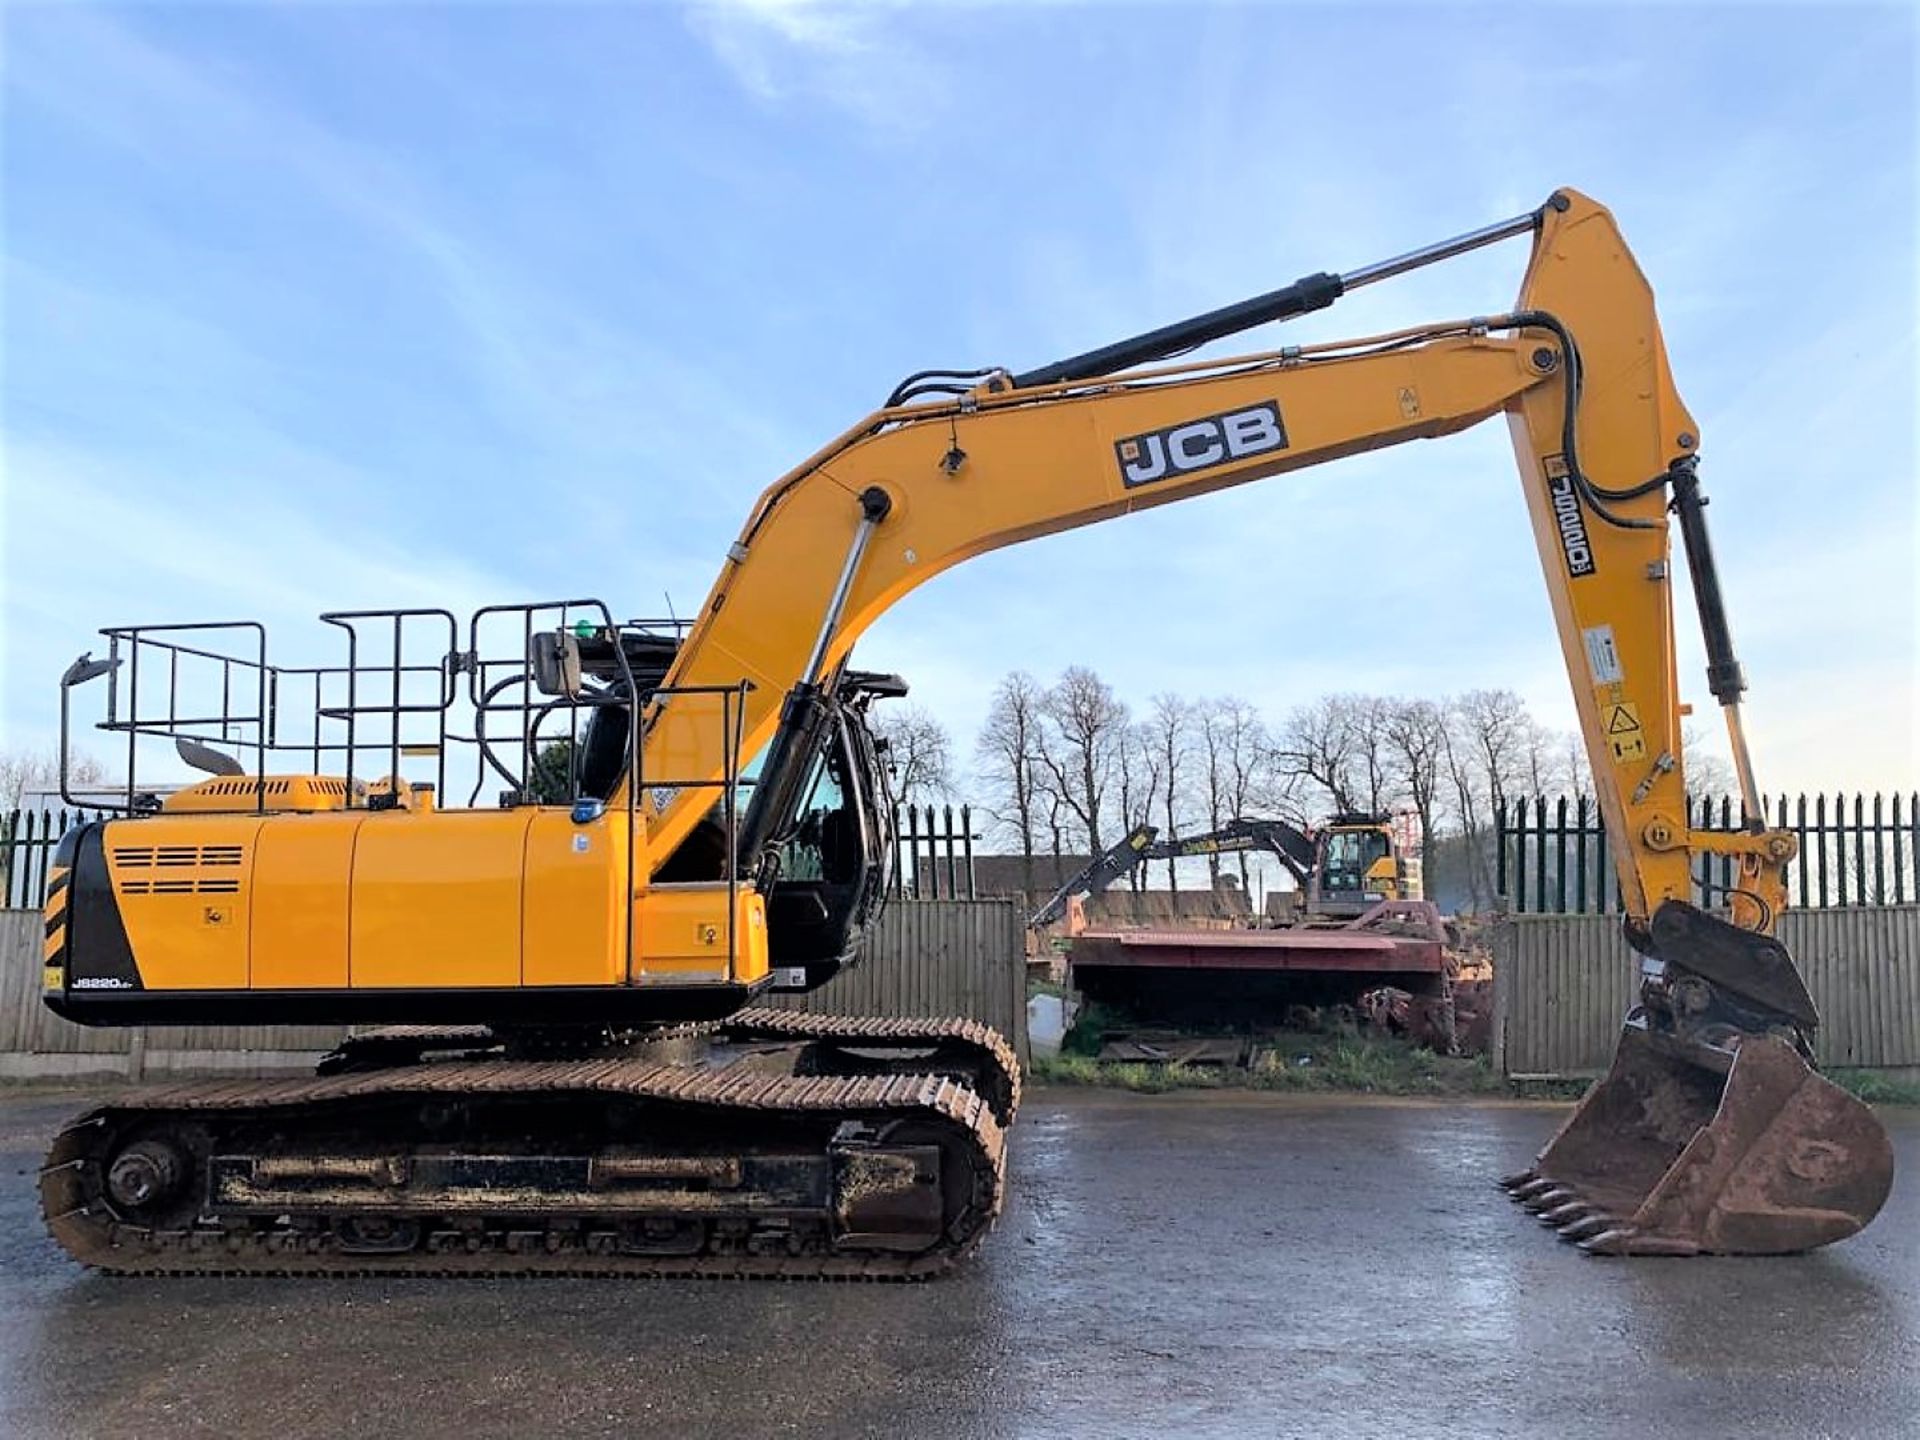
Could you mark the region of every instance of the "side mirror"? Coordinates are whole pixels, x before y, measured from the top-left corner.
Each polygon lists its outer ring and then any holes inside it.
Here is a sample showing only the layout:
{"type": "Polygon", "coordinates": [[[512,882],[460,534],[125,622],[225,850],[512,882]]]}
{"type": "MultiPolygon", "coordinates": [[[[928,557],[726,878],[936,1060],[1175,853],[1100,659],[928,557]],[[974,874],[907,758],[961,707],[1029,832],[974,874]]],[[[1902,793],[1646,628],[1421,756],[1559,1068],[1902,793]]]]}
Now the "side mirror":
{"type": "Polygon", "coordinates": [[[530,668],[536,688],[543,694],[577,700],[582,694],[582,675],[580,651],[577,637],[567,630],[537,632],[531,638],[530,668]]]}
{"type": "Polygon", "coordinates": [[[95,661],[87,651],[74,661],[62,675],[60,683],[63,688],[69,688],[85,683],[117,669],[121,662],[118,656],[95,661]]]}

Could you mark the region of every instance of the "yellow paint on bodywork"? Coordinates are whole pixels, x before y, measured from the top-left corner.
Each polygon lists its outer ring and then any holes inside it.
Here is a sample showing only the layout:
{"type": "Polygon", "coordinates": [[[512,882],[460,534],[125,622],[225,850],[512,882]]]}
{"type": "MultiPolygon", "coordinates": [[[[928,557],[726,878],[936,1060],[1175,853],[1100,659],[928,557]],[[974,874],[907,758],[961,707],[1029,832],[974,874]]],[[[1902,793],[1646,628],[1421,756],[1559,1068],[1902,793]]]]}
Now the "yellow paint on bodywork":
{"type": "Polygon", "coordinates": [[[626,962],[624,937],[628,878],[626,814],[614,811],[586,824],[576,824],[566,810],[544,809],[535,813],[526,833],[522,984],[529,985],[617,985],[623,982],[626,962]]]}
{"type": "Polygon", "coordinates": [[[635,914],[634,979],[638,984],[686,983],[732,979],[748,984],[765,976],[769,967],[764,901],[749,885],[737,887],[732,931],[733,965],[729,971],[728,889],[724,882],[651,886],[642,897],[635,914]]]}
{"type": "Polygon", "coordinates": [[[249,940],[254,842],[265,820],[261,816],[206,815],[189,817],[157,817],[109,823],[103,839],[106,860],[129,941],[144,985],[150,989],[244,989],[249,983],[249,940]]]}
{"type": "Polygon", "coordinates": [[[354,853],[350,977],[353,988],[465,988],[521,985],[522,875],[527,832],[537,812],[532,807],[492,811],[440,811],[418,814],[398,809],[368,814],[360,828],[354,853]]]}
{"type": "Polygon", "coordinates": [[[256,988],[334,988],[349,985],[349,922],[355,842],[362,823],[369,818],[363,810],[308,815],[263,823],[257,836],[253,872],[257,902],[253,908],[251,985],[256,988]]]}

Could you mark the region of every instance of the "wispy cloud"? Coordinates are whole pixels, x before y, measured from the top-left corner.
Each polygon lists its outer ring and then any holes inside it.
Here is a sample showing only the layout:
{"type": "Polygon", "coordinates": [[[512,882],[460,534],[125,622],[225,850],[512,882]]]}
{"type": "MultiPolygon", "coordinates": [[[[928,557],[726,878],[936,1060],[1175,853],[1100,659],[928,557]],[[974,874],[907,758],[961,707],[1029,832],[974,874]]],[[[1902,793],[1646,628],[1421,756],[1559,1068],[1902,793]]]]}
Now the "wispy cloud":
{"type": "Polygon", "coordinates": [[[759,102],[776,106],[799,100],[819,102],[848,113],[877,135],[905,138],[920,134],[939,117],[949,93],[945,72],[926,48],[905,36],[897,22],[902,6],[825,0],[697,0],[687,11],[687,24],[743,88],[759,102]]]}

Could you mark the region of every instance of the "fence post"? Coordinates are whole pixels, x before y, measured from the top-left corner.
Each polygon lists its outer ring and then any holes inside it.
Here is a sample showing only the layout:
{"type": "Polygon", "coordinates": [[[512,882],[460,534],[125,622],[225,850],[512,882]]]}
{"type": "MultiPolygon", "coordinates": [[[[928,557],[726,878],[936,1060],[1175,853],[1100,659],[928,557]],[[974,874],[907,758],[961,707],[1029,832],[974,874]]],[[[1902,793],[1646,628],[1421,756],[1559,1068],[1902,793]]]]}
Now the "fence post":
{"type": "Polygon", "coordinates": [[[1903,851],[1903,832],[1901,816],[1901,796],[1896,792],[1892,798],[1891,837],[1893,852],[1894,904],[1905,903],[1905,863],[1903,851]]]}
{"type": "Polygon", "coordinates": [[[918,809],[916,805],[909,804],[907,812],[908,816],[908,869],[910,877],[907,892],[910,898],[917,899],[925,898],[921,892],[918,858],[919,854],[918,831],[918,809]]]}
{"type": "MultiPolygon", "coordinates": [[[[1496,874],[1496,900],[1507,895],[1508,863],[1507,848],[1508,822],[1507,807],[1503,798],[1495,802],[1494,821],[1496,836],[1495,870],[1496,874]]],[[[1469,859],[1471,874],[1471,856],[1469,859]]]]}
{"type": "Polygon", "coordinates": [[[1824,909],[1828,904],[1826,824],[1826,798],[1824,793],[1817,793],[1815,799],[1814,831],[1818,845],[1817,878],[1818,906],[1824,909]]]}
{"type": "Polygon", "coordinates": [[[1867,876],[1865,816],[1864,797],[1857,791],[1854,800],[1854,819],[1856,870],[1855,905],[1867,904],[1866,890],[1867,876]]]}
{"type": "Polygon", "coordinates": [[[1535,796],[1535,838],[1536,848],[1535,859],[1536,911],[1543,913],[1547,912],[1546,893],[1546,880],[1547,806],[1543,796],[1535,796]]]}
{"type": "Polygon", "coordinates": [[[1515,947],[1515,923],[1510,917],[1503,915],[1497,918],[1492,929],[1491,942],[1493,969],[1493,1015],[1490,1039],[1491,1058],[1496,1074],[1507,1075],[1507,1024],[1515,947]]]}
{"type": "Polygon", "coordinates": [[[1576,894],[1575,913],[1587,913],[1588,878],[1587,867],[1588,810],[1589,804],[1588,797],[1583,793],[1576,797],[1576,894]]]}
{"type": "Polygon", "coordinates": [[[972,842],[973,838],[970,805],[963,803],[961,809],[962,841],[963,840],[966,877],[966,899],[978,899],[972,842]]]}
{"type": "Polygon", "coordinates": [[[892,874],[890,889],[891,898],[898,899],[903,897],[904,876],[900,852],[902,834],[900,806],[897,802],[892,805],[892,827],[890,841],[891,848],[892,874]]]}
{"type": "Polygon", "coordinates": [[[1798,843],[1798,861],[1799,903],[1802,909],[1809,906],[1810,860],[1806,794],[1802,792],[1797,799],[1795,810],[1795,830],[1798,843]]]}
{"type": "Polygon", "coordinates": [[[948,898],[958,898],[959,893],[958,884],[957,858],[955,851],[954,816],[951,804],[945,804],[943,808],[948,889],[948,898]]]}
{"type": "MultiPolygon", "coordinates": [[[[1720,894],[1730,895],[1734,887],[1733,856],[1727,855],[1719,858],[1720,884],[1720,894]]],[[[1723,795],[1721,802],[1721,830],[1733,830],[1733,816],[1730,798],[1723,795]]],[[[1742,802],[1742,817],[1744,821],[1744,796],[1742,802]]]]}
{"type": "Polygon", "coordinates": [[[1873,798],[1872,812],[1873,816],[1875,887],[1874,903],[1880,905],[1886,904],[1886,883],[1883,835],[1884,831],[1882,796],[1877,791],[1873,798]]]}
{"type": "Polygon", "coordinates": [[[1556,808],[1557,856],[1556,883],[1557,887],[1556,908],[1564,912],[1567,906],[1567,804],[1565,795],[1558,797],[1556,808]]]}
{"type": "Polygon", "coordinates": [[[1527,803],[1525,797],[1521,797],[1515,804],[1514,883],[1514,908],[1516,913],[1526,913],[1526,837],[1527,803]]]}

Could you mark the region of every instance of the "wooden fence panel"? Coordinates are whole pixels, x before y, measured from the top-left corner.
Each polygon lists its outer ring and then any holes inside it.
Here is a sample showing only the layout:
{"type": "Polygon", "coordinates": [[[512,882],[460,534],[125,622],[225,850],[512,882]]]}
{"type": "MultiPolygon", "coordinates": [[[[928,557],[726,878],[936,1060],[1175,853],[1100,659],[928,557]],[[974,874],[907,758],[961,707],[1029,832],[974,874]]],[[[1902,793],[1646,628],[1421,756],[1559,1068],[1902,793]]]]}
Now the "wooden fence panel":
{"type": "Polygon", "coordinates": [[[126,1032],[79,1027],[57,1017],[41,1003],[44,923],[39,910],[0,910],[0,1053],[44,1053],[117,1056],[127,1053],[130,1042],[126,1032]]]}
{"type": "MultiPolygon", "coordinates": [[[[894,900],[876,927],[865,959],[810,996],[775,997],[771,1003],[820,1012],[899,1016],[962,1016],[990,1023],[1011,1039],[1024,1064],[1027,1058],[1023,922],[1012,901],[894,900]]],[[[263,1065],[296,1064],[330,1048],[347,1033],[346,1027],[206,1026],[101,1029],[74,1025],[52,1014],[41,1001],[41,916],[36,910],[0,910],[0,1075],[67,1074],[88,1070],[124,1071],[236,1067],[256,1055],[263,1065]]]]}
{"type": "Polygon", "coordinates": [[[779,996],[771,1003],[803,1011],[865,1015],[975,1018],[995,1027],[1008,1037],[1024,1065],[1028,1061],[1023,917],[1015,903],[1003,900],[897,900],[887,907],[871,938],[865,957],[820,989],[804,995],[779,996]]]}
{"type": "MultiPolygon", "coordinates": [[[[1505,1072],[1514,1075],[1594,1075],[1606,1069],[1622,1019],[1637,990],[1637,959],[1622,938],[1617,918],[1593,915],[1511,915],[1494,927],[1497,1023],[1505,1072]]],[[[1802,969],[1823,1022],[1816,1035],[1816,1054],[1822,1065],[1898,1069],[1920,1066],[1920,904],[1788,911],[1778,932],[1802,969]]]]}

